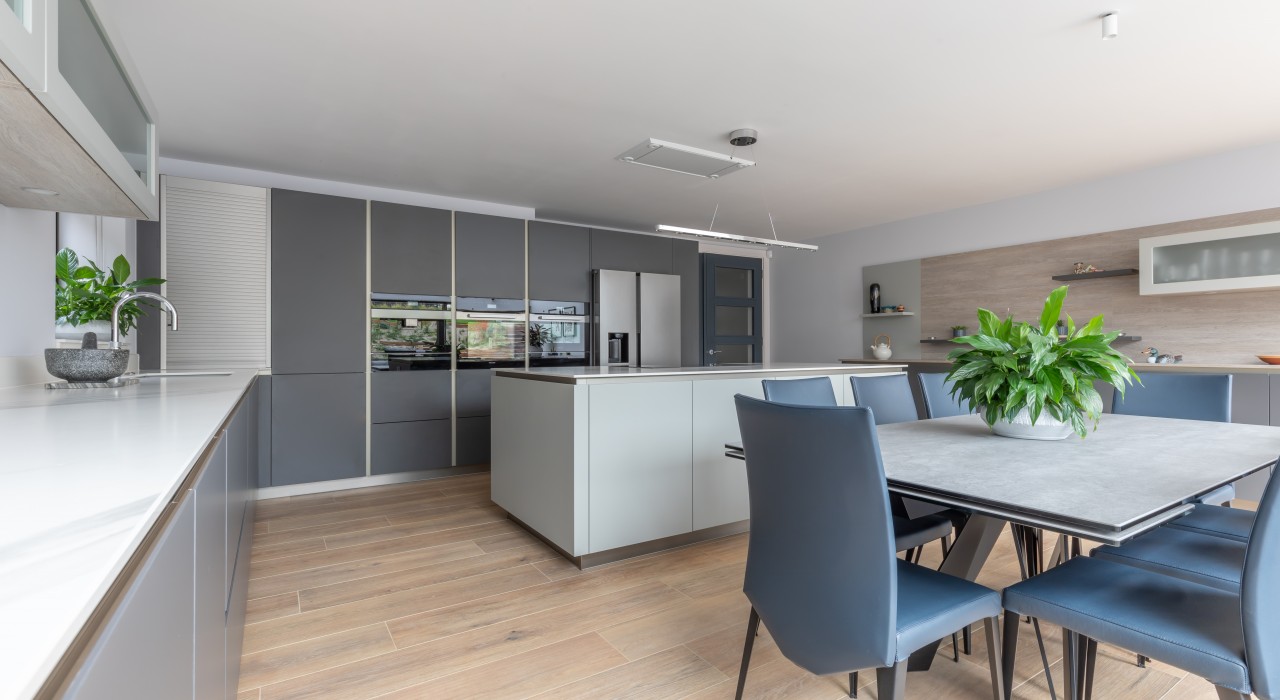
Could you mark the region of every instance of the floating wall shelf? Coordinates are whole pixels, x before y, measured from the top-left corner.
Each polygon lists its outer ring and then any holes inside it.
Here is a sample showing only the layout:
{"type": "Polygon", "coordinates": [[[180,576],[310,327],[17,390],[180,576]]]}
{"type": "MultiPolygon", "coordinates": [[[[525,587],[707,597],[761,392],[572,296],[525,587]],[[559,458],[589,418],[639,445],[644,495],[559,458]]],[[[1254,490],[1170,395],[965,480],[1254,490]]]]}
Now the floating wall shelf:
{"type": "Polygon", "coordinates": [[[1078,274],[1056,275],[1052,277],[1053,280],[1060,281],[1074,281],[1101,278],[1138,275],[1139,269],[1126,268],[1125,269],[1107,270],[1078,274]]]}
{"type": "Polygon", "coordinates": [[[915,316],[914,312],[905,311],[907,312],[893,312],[871,313],[866,313],[862,314],[862,318],[902,317],[909,316],[915,316]]]}
{"type": "MultiPolygon", "coordinates": [[[[1142,336],[1134,335],[1121,335],[1112,342],[1119,343],[1137,342],[1142,340],[1142,336]]],[[[920,343],[931,343],[936,344],[947,343],[951,343],[954,338],[929,338],[921,339],[920,343]]],[[[1067,338],[1065,336],[1059,336],[1059,340],[1067,338]]]]}

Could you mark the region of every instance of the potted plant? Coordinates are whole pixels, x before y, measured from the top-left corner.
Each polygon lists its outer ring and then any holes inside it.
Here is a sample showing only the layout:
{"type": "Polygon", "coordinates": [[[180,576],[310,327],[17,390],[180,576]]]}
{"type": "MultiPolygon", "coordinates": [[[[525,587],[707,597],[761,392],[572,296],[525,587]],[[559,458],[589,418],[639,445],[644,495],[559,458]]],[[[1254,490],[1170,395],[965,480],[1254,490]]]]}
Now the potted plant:
{"type": "MultiPolygon", "coordinates": [[[[149,278],[126,282],[132,269],[123,254],[116,257],[110,270],[103,270],[89,259],[84,266],[75,252],[66,247],[56,253],[55,264],[56,285],[55,298],[55,311],[56,335],[60,338],[79,338],[86,332],[93,331],[105,340],[111,336],[111,319],[113,307],[122,295],[143,287],[163,284],[165,279],[149,278]]],[[[120,334],[124,335],[135,326],[143,312],[138,301],[129,301],[121,307],[119,317],[120,334]]]]}
{"type": "Polygon", "coordinates": [[[551,345],[554,341],[554,337],[550,329],[545,325],[533,323],[529,326],[528,335],[528,343],[531,348],[531,352],[536,356],[540,356],[544,345],[551,345]]]}
{"type": "Polygon", "coordinates": [[[953,338],[957,338],[965,336],[967,333],[967,326],[963,325],[956,325],[951,327],[953,338]]]}
{"type": "Polygon", "coordinates": [[[978,309],[980,332],[952,340],[967,347],[952,351],[948,358],[954,362],[946,379],[953,383],[952,394],[975,407],[995,433],[1001,436],[1048,440],[1064,439],[1073,431],[1083,438],[1087,433],[1087,422],[1092,421],[1095,430],[1104,405],[1094,386],[1094,380],[1110,383],[1122,397],[1126,386],[1138,379],[1125,356],[1109,346],[1121,333],[1103,331],[1103,316],[1099,314],[1079,329],[1068,314],[1066,337],[1058,338],[1056,325],[1068,288],[1062,285],[1048,296],[1038,326],[1014,321],[1012,315],[1002,321],[988,309],[978,309]]]}

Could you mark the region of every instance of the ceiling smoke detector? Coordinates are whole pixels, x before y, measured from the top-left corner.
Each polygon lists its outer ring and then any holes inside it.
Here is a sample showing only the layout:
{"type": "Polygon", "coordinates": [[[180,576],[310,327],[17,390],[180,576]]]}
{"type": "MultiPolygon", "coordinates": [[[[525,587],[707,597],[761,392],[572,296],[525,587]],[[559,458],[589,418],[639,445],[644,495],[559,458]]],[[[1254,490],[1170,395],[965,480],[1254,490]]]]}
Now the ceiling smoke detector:
{"type": "Polygon", "coordinates": [[[722,176],[755,165],[754,161],[739,158],[729,155],[650,138],[616,157],[621,161],[704,178],[717,179],[722,176]]]}

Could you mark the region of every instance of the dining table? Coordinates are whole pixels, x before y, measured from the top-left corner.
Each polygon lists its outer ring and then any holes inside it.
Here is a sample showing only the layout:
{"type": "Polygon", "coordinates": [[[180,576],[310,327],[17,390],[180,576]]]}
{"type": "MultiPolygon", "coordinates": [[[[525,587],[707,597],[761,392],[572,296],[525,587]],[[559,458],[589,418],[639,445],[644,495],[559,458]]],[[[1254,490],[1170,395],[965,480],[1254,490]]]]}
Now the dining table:
{"type": "MultiPolygon", "coordinates": [[[[969,580],[976,579],[1006,525],[1018,525],[1111,545],[1121,544],[1190,512],[1199,496],[1274,465],[1280,452],[1280,427],[1110,414],[1103,414],[1095,431],[1061,440],[1032,440],[996,436],[978,414],[878,425],[877,437],[889,490],[908,498],[970,513],[938,570],[969,580]]],[[[908,666],[913,670],[927,670],[936,652],[936,644],[914,654],[908,666]]],[[[726,457],[749,459],[739,442],[725,443],[726,457]]]]}

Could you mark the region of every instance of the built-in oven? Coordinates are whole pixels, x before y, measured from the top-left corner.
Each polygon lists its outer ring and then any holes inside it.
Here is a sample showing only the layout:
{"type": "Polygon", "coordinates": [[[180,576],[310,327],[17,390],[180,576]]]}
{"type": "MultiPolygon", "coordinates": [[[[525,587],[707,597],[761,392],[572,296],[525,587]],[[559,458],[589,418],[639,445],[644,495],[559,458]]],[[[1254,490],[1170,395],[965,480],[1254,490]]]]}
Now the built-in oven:
{"type": "Polygon", "coordinates": [[[526,309],[524,300],[485,298],[458,297],[457,303],[455,351],[458,369],[479,369],[497,367],[524,367],[526,355],[526,309]]]}
{"type": "Polygon", "coordinates": [[[530,366],[589,366],[591,362],[589,333],[591,328],[589,304],[585,302],[545,301],[530,301],[530,321],[528,336],[530,366]]]}
{"type": "Polygon", "coordinates": [[[372,371],[427,370],[447,370],[451,369],[453,329],[453,316],[449,297],[384,294],[372,294],[371,298],[370,323],[370,359],[372,371]]]}

